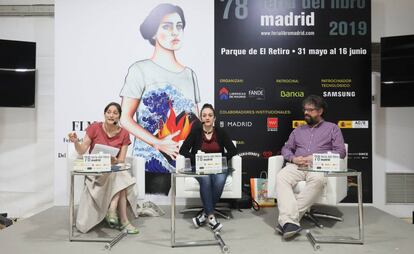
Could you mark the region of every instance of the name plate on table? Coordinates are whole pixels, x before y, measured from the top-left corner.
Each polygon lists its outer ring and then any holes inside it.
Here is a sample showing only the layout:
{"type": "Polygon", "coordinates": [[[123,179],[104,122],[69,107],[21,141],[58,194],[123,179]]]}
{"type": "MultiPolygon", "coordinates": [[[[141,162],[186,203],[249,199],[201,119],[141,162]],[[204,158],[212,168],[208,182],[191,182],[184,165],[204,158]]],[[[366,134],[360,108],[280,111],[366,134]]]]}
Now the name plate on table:
{"type": "Polygon", "coordinates": [[[195,156],[196,162],[195,160],[196,173],[201,173],[205,174],[214,173],[220,173],[222,170],[222,154],[220,153],[197,153],[195,156]]]}
{"type": "Polygon", "coordinates": [[[340,171],[340,159],[339,154],[329,153],[324,153],[322,154],[313,154],[313,158],[312,169],[316,171],[320,170],[321,171],[340,171]]]}
{"type": "Polygon", "coordinates": [[[83,159],[77,160],[74,163],[73,171],[94,172],[107,172],[111,171],[111,155],[109,154],[105,154],[99,153],[101,154],[87,154],[83,155],[83,159]]]}

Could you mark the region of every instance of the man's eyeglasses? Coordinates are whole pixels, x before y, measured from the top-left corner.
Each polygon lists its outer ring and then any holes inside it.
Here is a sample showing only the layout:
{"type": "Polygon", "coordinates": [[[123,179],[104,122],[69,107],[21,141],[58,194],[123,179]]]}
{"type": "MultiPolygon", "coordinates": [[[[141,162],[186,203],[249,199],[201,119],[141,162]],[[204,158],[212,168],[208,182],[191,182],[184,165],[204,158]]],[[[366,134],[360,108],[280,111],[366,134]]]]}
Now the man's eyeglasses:
{"type": "Polygon", "coordinates": [[[306,112],[304,113],[308,112],[312,112],[319,109],[315,108],[303,108],[303,112],[306,112]]]}

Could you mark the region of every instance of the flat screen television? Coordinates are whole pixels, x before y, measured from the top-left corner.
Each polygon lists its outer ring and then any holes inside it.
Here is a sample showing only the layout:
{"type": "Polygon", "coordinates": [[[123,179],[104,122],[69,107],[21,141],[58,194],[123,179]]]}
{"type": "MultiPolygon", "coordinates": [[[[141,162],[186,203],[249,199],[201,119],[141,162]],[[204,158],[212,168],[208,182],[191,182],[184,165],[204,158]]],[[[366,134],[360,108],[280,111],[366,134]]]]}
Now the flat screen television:
{"type": "Polygon", "coordinates": [[[410,107],[414,106],[414,101],[413,97],[414,93],[414,35],[386,37],[381,38],[381,107],[410,107]]]}
{"type": "Polygon", "coordinates": [[[34,42],[6,40],[0,40],[0,93],[1,97],[0,102],[0,107],[34,107],[35,105],[36,56],[36,43],[34,42]]]}

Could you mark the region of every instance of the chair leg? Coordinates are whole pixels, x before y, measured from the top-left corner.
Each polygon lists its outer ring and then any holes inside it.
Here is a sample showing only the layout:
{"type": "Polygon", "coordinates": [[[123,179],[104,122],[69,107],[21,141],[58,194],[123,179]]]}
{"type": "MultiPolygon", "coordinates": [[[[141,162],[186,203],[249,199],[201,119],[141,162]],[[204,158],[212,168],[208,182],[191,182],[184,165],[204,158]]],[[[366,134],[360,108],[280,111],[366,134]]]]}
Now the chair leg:
{"type": "Polygon", "coordinates": [[[317,227],[322,228],[323,228],[323,226],[319,221],[313,214],[312,212],[306,212],[304,215],[304,217],[314,223],[317,227]]]}
{"type": "Polygon", "coordinates": [[[313,216],[320,218],[332,219],[338,221],[343,221],[343,219],[339,217],[329,214],[325,213],[315,212],[314,211],[313,216]]]}
{"type": "Polygon", "coordinates": [[[229,220],[231,217],[223,212],[227,211],[225,212],[230,212],[231,210],[230,208],[224,207],[216,207],[218,208],[214,209],[216,215],[218,215],[226,219],[227,220],[229,220]]]}
{"type": "MultiPolygon", "coordinates": [[[[228,215],[224,212],[231,212],[231,209],[227,207],[216,207],[214,210],[215,214],[224,218],[228,220],[232,217],[228,215]]],[[[197,212],[197,216],[203,212],[205,210],[201,207],[193,207],[191,208],[187,208],[180,210],[181,215],[182,214],[192,212],[197,212]]]]}
{"type": "Polygon", "coordinates": [[[190,207],[192,208],[187,208],[180,210],[181,215],[182,214],[192,212],[197,212],[197,215],[201,213],[203,210],[203,208],[201,207],[190,207]]]}

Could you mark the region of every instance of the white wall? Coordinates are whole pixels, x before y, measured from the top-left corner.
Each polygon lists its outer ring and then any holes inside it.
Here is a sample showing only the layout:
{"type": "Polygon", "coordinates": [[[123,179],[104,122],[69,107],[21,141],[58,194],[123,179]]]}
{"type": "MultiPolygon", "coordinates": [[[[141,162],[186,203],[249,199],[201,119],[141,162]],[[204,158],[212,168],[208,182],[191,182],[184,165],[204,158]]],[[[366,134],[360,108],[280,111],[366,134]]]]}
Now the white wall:
{"type": "MultiPolygon", "coordinates": [[[[391,205],[385,204],[385,172],[409,172],[414,173],[414,136],[413,132],[414,120],[414,108],[410,107],[390,108],[381,108],[378,100],[378,102],[372,106],[373,146],[373,205],[398,217],[411,217],[414,208],[414,204],[404,205],[391,205]]],[[[410,0],[372,0],[372,42],[380,42],[380,37],[414,34],[414,1],[410,0]]],[[[375,95],[379,100],[380,92],[379,77],[377,77],[377,83],[373,82],[373,88],[376,92],[375,95]]]]}
{"type": "MultiPolygon", "coordinates": [[[[11,217],[27,217],[53,205],[53,184],[54,152],[53,146],[54,128],[54,21],[51,17],[0,17],[0,39],[32,41],[36,42],[36,64],[37,68],[36,79],[36,108],[0,108],[0,212],[8,212],[11,217]]],[[[31,4],[31,1],[0,1],[0,4],[31,4]]]]}

